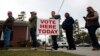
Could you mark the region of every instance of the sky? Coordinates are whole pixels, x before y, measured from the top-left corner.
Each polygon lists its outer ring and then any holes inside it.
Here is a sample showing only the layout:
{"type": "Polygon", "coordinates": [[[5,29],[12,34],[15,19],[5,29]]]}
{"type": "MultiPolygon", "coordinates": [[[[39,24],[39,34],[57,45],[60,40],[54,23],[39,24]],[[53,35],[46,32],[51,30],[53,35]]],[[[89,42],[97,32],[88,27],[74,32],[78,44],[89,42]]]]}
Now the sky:
{"type": "Polygon", "coordinates": [[[69,12],[71,16],[75,19],[78,19],[80,27],[84,27],[85,22],[83,18],[81,17],[86,16],[87,12],[86,13],[86,9],[88,6],[92,6],[97,12],[98,10],[99,15],[100,13],[100,5],[99,7],[100,0],[64,0],[64,1],[63,5],[59,13],[58,12],[59,9],[63,0],[0,0],[0,20],[6,20],[7,16],[7,12],[10,11],[14,12],[13,13],[13,15],[16,19],[18,17],[18,13],[19,15],[21,11],[25,11],[26,12],[26,16],[25,20],[27,21],[30,16],[30,12],[32,11],[36,11],[38,16],[38,18],[45,19],[47,19],[51,17],[51,16],[50,12],[54,10],[55,12],[56,10],[56,14],[60,14],[61,16],[61,21],[62,23],[65,18],[64,17],[65,12],[69,12]]]}
{"type": "Polygon", "coordinates": [[[30,12],[32,11],[36,11],[37,13],[38,18],[45,19],[49,19],[51,16],[51,11],[56,11],[56,14],[60,14],[61,16],[61,21],[62,23],[65,18],[64,17],[65,12],[71,13],[70,14],[73,18],[78,20],[79,21],[79,25],[80,27],[84,27],[85,23],[84,18],[83,20],[83,16],[86,16],[87,12],[86,9],[88,6],[92,6],[99,14],[100,17],[100,5],[99,7],[100,0],[64,0],[63,6],[62,7],[59,13],[58,12],[59,9],[63,0],[0,0],[0,20],[6,20],[7,16],[7,12],[10,11],[14,12],[13,13],[13,15],[16,19],[18,17],[18,13],[19,15],[21,11],[25,11],[26,13],[26,18],[25,19],[27,22],[30,16],[30,12]]]}

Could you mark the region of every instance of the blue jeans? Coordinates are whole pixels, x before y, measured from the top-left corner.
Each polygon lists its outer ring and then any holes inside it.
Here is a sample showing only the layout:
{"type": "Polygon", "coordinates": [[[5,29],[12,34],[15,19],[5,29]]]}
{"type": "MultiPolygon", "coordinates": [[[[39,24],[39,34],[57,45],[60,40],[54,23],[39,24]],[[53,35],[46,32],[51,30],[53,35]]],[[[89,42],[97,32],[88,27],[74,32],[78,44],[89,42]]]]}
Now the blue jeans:
{"type": "Polygon", "coordinates": [[[10,30],[7,26],[3,31],[4,37],[3,35],[4,39],[4,48],[9,48],[10,42],[11,29],[10,30]]]}

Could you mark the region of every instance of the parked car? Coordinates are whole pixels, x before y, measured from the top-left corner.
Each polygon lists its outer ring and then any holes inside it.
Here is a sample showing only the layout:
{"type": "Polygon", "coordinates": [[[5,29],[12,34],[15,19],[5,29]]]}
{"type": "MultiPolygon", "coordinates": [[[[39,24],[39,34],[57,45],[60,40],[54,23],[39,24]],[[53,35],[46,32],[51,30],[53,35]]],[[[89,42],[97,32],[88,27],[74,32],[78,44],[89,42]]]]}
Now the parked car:
{"type": "Polygon", "coordinates": [[[67,41],[62,40],[58,40],[60,41],[57,41],[58,47],[61,48],[65,47],[68,48],[68,44],[67,41]]]}

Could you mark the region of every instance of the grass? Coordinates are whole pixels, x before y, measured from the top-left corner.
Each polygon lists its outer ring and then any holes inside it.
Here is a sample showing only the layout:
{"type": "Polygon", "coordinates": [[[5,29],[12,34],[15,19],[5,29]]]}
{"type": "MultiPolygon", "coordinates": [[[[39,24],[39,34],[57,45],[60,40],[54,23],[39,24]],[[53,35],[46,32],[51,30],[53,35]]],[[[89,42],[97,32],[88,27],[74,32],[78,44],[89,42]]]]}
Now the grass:
{"type": "Polygon", "coordinates": [[[24,50],[13,51],[7,50],[9,51],[5,50],[1,50],[3,51],[0,51],[0,56],[81,56],[79,55],[73,54],[64,52],[56,51],[46,51],[40,50],[42,51],[38,50],[36,51],[32,50],[26,50],[22,51],[24,50]]]}

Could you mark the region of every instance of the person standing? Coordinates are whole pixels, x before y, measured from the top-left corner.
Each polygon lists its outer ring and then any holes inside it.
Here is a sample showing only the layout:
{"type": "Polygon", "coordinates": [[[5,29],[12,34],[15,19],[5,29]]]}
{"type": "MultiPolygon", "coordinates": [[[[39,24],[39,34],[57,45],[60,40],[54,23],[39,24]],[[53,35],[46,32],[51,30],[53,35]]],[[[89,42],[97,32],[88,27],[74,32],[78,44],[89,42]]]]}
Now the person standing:
{"type": "Polygon", "coordinates": [[[30,33],[32,41],[32,47],[35,48],[37,47],[37,42],[36,33],[37,21],[37,13],[35,11],[31,11],[33,12],[30,12],[31,16],[29,19],[29,23],[30,33]]]}
{"type": "Polygon", "coordinates": [[[4,39],[4,48],[7,49],[9,48],[10,43],[10,39],[13,26],[14,22],[14,18],[11,11],[8,11],[7,16],[8,14],[8,17],[3,26],[3,31],[4,37],[3,35],[4,39]]]}
{"type": "Polygon", "coordinates": [[[87,7],[87,16],[86,17],[82,17],[84,18],[86,22],[85,26],[88,30],[89,35],[90,35],[93,48],[92,50],[99,50],[100,48],[100,44],[99,46],[98,40],[95,33],[97,29],[99,27],[99,23],[98,19],[99,21],[99,16],[97,11],[96,11],[91,7],[87,7]]]}
{"type": "MultiPolygon", "coordinates": [[[[52,48],[55,50],[59,49],[58,48],[57,39],[58,35],[51,35],[52,41],[52,48]]],[[[55,15],[55,11],[52,11],[51,14],[52,17],[49,19],[55,19],[59,20],[60,19],[60,15],[55,15]]]]}
{"type": "Polygon", "coordinates": [[[76,50],[75,41],[74,43],[73,34],[73,28],[74,20],[70,15],[69,13],[65,13],[65,18],[66,18],[62,24],[62,28],[65,30],[66,34],[66,36],[68,43],[69,46],[68,47],[69,50],[76,50]]]}

